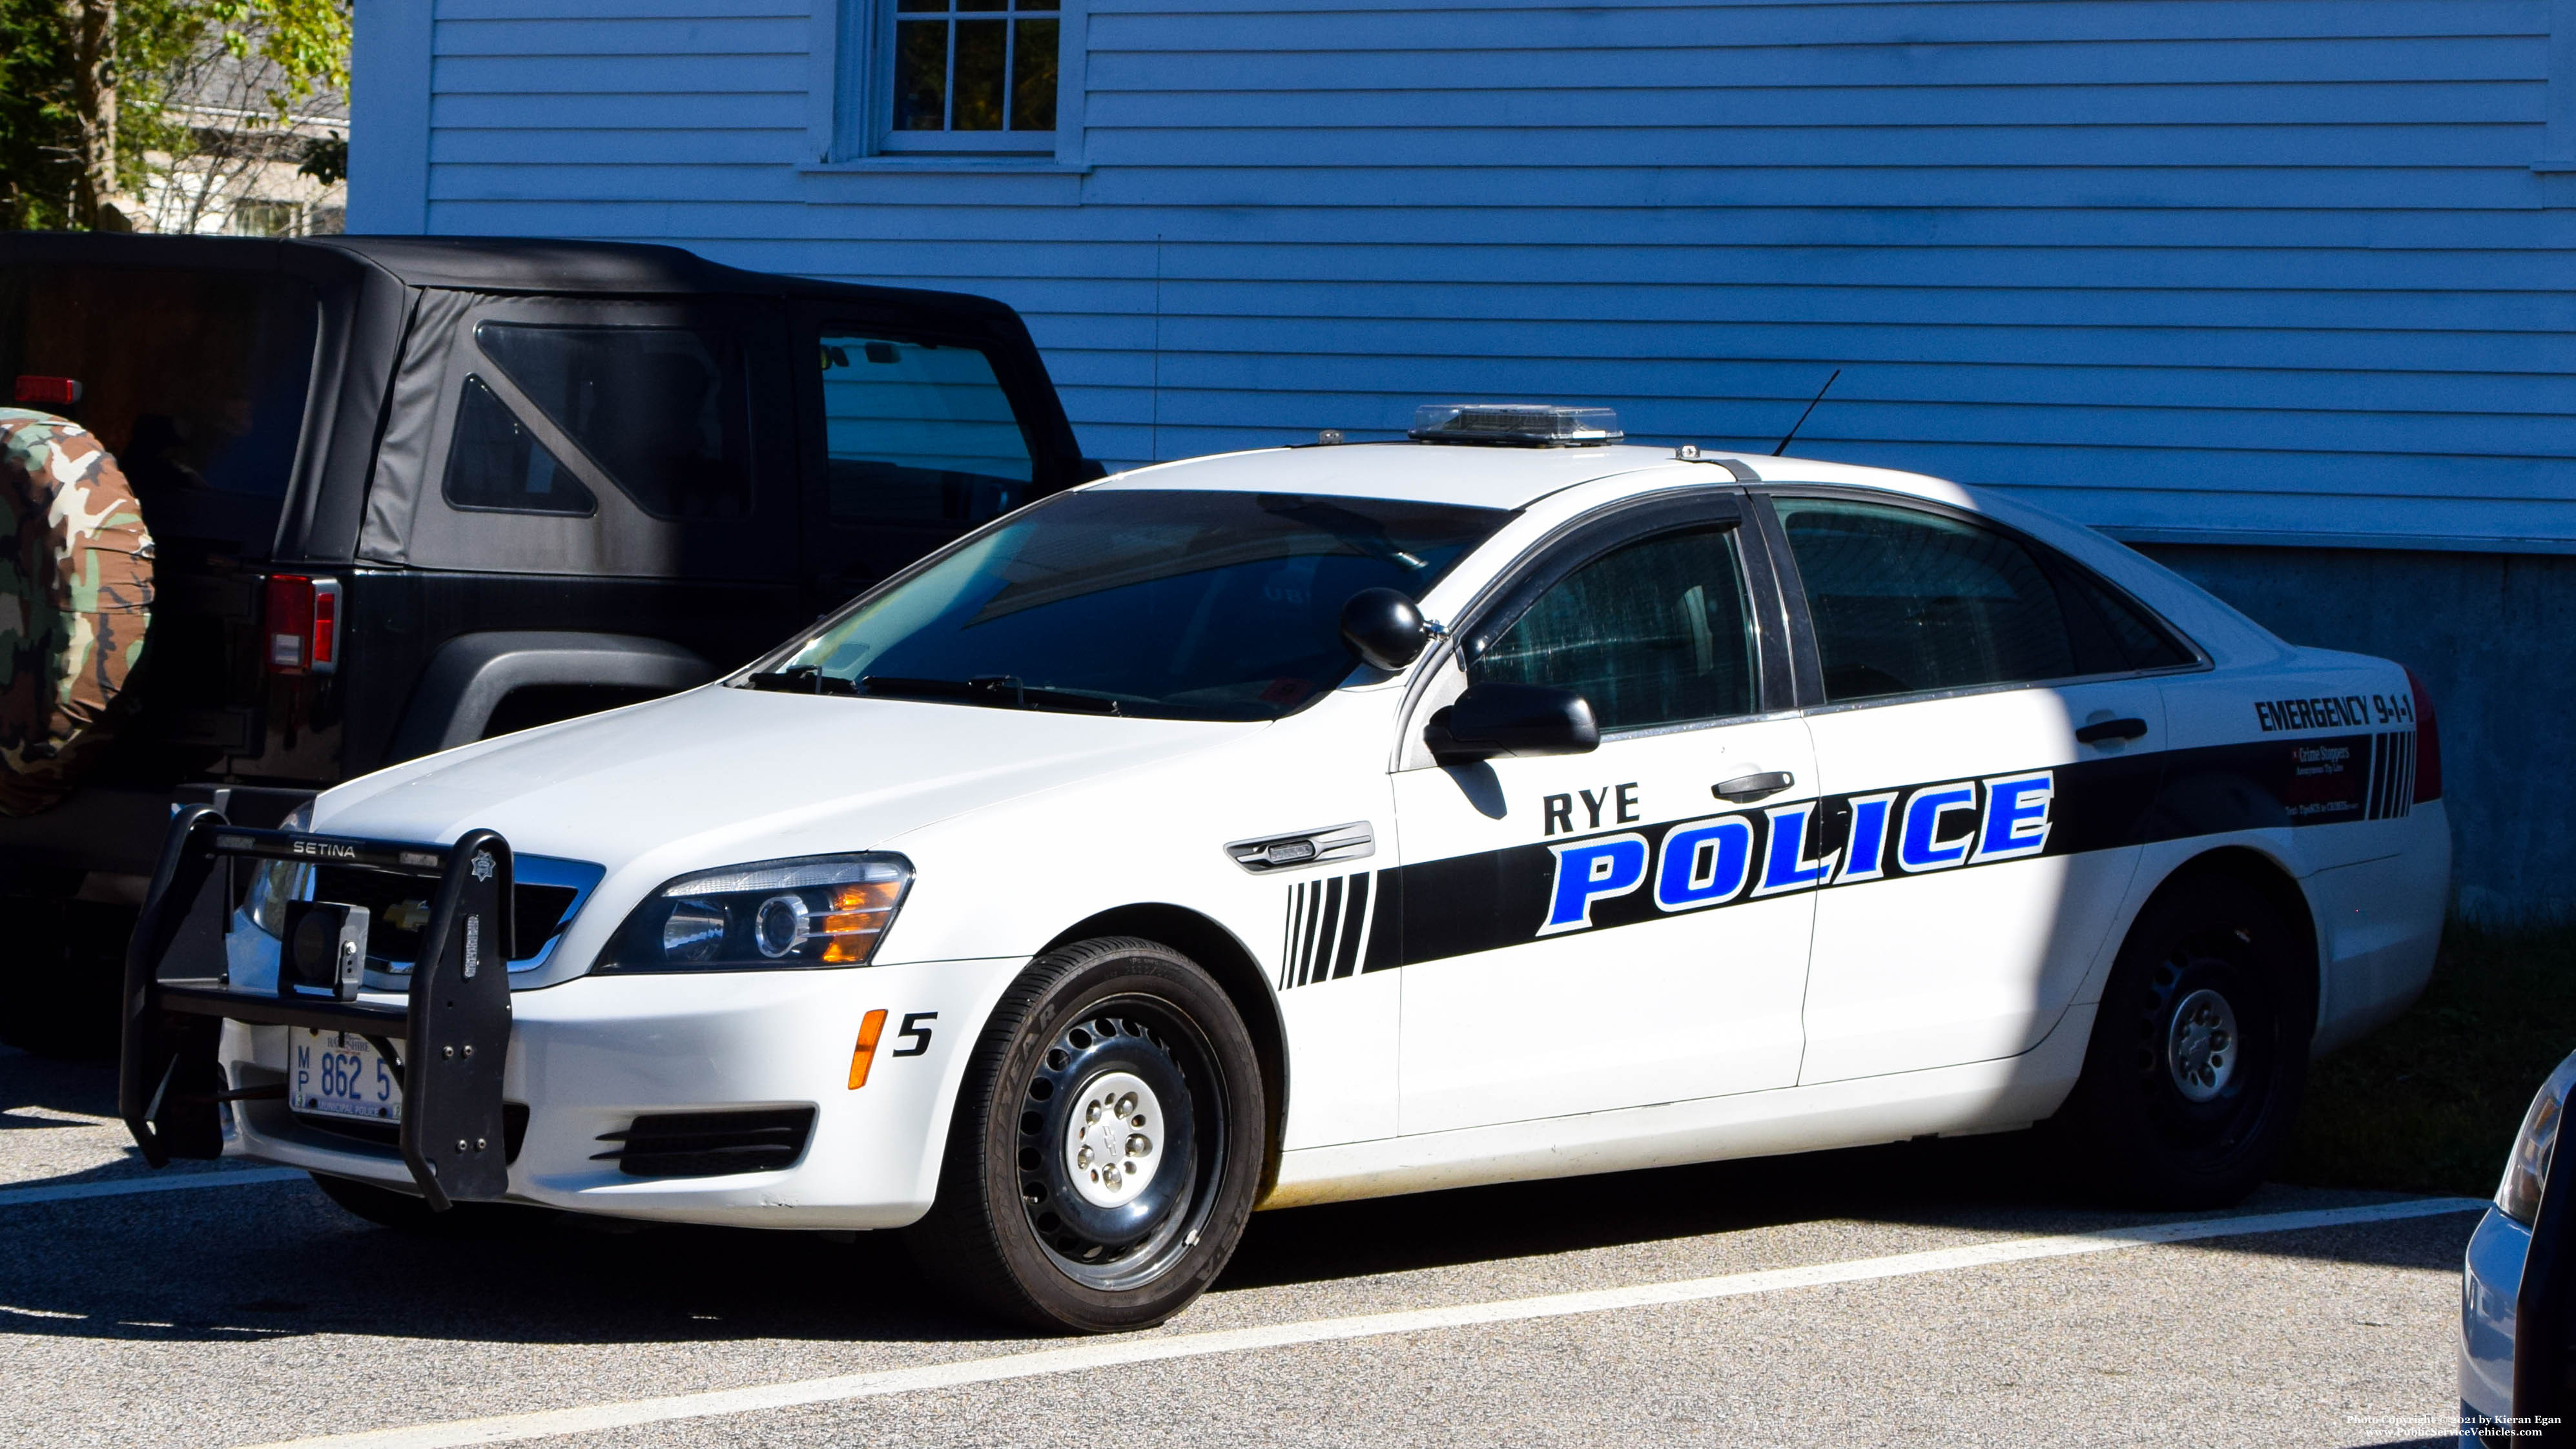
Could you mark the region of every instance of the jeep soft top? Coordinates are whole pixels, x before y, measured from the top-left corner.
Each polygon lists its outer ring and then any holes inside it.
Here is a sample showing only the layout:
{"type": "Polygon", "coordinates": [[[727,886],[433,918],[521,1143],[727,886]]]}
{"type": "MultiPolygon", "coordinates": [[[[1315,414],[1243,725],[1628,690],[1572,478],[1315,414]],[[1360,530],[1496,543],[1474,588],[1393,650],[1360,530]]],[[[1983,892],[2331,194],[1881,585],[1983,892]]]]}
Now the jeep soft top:
{"type": "Polygon", "coordinates": [[[328,237],[292,240],[22,233],[0,237],[0,368],[18,404],[64,415],[93,433],[119,458],[155,541],[150,632],[107,746],[60,805],[0,822],[0,887],[17,927],[0,950],[0,1035],[25,1045],[104,1047],[112,1027],[115,963],[175,804],[212,803],[239,825],[272,826],[322,786],[439,748],[700,683],[756,654],[866,585],[1000,511],[1093,477],[1022,320],[989,298],[756,274],[661,246],[532,239],[328,237]]]}

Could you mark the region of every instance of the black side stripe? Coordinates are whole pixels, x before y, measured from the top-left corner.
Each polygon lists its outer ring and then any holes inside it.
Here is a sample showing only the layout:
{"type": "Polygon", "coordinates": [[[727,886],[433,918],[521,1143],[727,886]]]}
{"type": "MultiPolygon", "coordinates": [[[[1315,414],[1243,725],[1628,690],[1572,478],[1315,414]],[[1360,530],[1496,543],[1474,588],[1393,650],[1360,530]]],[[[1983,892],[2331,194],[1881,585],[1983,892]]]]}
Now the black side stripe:
{"type": "Polygon", "coordinates": [[[1289,888],[1277,986],[1282,992],[1296,983],[1294,977],[1297,960],[1297,944],[1300,939],[1300,929],[1306,886],[1302,883],[1289,888]]]}
{"type": "Polygon", "coordinates": [[[1348,903],[1343,916],[1339,949],[1331,975],[1337,978],[1351,975],[1355,970],[1366,910],[1369,901],[1371,876],[1366,872],[1351,876],[1348,903]]]}
{"type": "Polygon", "coordinates": [[[2367,818],[2372,820],[2404,818],[2411,814],[2417,761],[2416,736],[2412,731],[2376,734],[2371,737],[2367,818]]]}
{"type": "Polygon", "coordinates": [[[1375,872],[1374,908],[1368,925],[1365,954],[1360,971],[1371,972],[1401,965],[1401,931],[1405,898],[1403,873],[1389,867],[1375,872]]]}
{"type": "Polygon", "coordinates": [[[1298,882],[1288,890],[1278,987],[1285,990],[1397,964],[1399,936],[1393,896],[1386,886],[1396,878],[1392,870],[1298,882]]]}
{"type": "MultiPolygon", "coordinates": [[[[1313,980],[1313,961],[1318,939],[1324,932],[1327,916],[1326,881],[1316,881],[1309,885],[1309,906],[1304,937],[1300,944],[1295,984],[1301,986],[1308,984],[1313,980]]],[[[1332,902],[1338,904],[1337,891],[1332,902]]]]}

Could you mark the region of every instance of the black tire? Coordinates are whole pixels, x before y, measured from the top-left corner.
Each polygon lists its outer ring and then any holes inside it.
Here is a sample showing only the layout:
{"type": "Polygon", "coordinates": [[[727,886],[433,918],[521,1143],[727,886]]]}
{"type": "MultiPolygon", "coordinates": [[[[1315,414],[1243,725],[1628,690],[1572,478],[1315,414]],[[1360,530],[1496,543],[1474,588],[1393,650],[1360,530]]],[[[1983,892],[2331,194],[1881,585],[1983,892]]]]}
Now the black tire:
{"type": "Polygon", "coordinates": [[[2145,909],[2124,942],[2104,993],[2079,1086],[2052,1126],[2085,1163],[2095,1186],[2109,1198],[2133,1206],[2172,1209],[2219,1207],[2240,1201],[2261,1183],[2292,1129],[2303,1092],[2314,1018],[2313,973],[2305,938],[2262,893],[2234,878],[2205,875],[2170,888],[2145,909]]]}
{"type": "Polygon", "coordinates": [[[932,1210],[905,1238],[924,1271],[984,1311],[1045,1331],[1097,1333],[1149,1328],[1187,1307],[1216,1278],[1238,1243],[1263,1171],[1269,1124],[1253,1042],[1221,987],[1187,956],[1152,941],[1112,938],[1077,943],[1037,958],[1003,995],[966,1065],[932,1210]],[[1081,1158],[1095,1136],[1113,1158],[1081,1158]],[[1103,1105],[1119,1115],[1091,1117],[1103,1105]]]}
{"type": "Polygon", "coordinates": [[[25,888],[0,897],[0,905],[16,924],[7,941],[0,943],[0,1041],[41,1056],[70,1060],[113,1059],[118,1048],[124,947],[136,914],[131,908],[69,899],[77,877],[55,889],[25,888]]]}
{"type": "Polygon", "coordinates": [[[311,1174],[314,1184],[336,1205],[369,1223],[411,1234],[436,1237],[475,1237],[500,1235],[539,1226],[555,1214],[545,1209],[513,1204],[489,1203],[454,1203],[445,1212],[433,1212],[423,1198],[367,1182],[317,1172],[311,1174]]]}

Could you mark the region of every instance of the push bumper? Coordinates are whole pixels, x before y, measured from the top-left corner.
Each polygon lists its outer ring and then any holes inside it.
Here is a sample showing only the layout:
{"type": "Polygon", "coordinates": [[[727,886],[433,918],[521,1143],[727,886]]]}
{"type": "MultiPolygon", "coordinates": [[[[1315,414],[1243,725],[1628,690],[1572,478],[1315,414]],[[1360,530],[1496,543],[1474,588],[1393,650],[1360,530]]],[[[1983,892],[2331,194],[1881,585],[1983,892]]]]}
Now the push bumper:
{"type": "Polygon", "coordinates": [[[509,846],[487,830],[442,847],[239,830],[202,807],[177,818],[129,957],[121,1110],[149,1160],[241,1155],[421,1194],[432,1203],[505,1200],[629,1218],[816,1229],[893,1228],[916,1220],[931,1204],[963,1055],[1025,958],[932,961],[831,969],[659,974],[599,973],[512,993],[505,968],[509,846]],[[310,859],[326,848],[333,864],[413,872],[438,882],[407,996],[287,984],[297,974],[281,960],[274,992],[222,977],[229,859],[310,859]],[[296,1035],[351,1032],[400,1065],[403,1106],[399,1127],[302,1115],[289,1098],[296,1035]]]}
{"type": "MultiPolygon", "coordinates": [[[[118,1092],[121,1115],[150,1164],[222,1155],[221,1107],[284,1098],[284,1082],[240,1086],[229,1082],[217,1061],[223,1022],[350,1032],[368,1039],[393,1063],[407,1101],[394,1147],[409,1184],[438,1210],[455,1201],[495,1200],[507,1194],[507,1126],[502,1095],[510,1041],[511,873],[508,843],[490,830],[470,830],[449,847],[236,828],[211,807],[192,805],[175,816],[128,951],[118,1092]],[[356,969],[313,976],[282,968],[270,995],[234,990],[224,974],[224,921],[234,902],[233,865],[244,860],[323,861],[437,882],[419,956],[403,1004],[358,999],[356,969]]],[[[343,951],[364,955],[362,942],[343,942],[343,951]]]]}

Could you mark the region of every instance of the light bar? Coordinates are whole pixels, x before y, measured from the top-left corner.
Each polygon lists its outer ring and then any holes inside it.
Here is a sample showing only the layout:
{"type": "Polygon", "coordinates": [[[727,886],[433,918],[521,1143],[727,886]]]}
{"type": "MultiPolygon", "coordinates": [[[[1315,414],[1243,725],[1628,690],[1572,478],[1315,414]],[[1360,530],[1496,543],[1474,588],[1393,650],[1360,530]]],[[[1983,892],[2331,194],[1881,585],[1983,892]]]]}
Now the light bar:
{"type": "Polygon", "coordinates": [[[1615,410],[1542,404],[1462,404],[1419,405],[1409,437],[1427,443],[1525,447],[1599,446],[1620,441],[1625,436],[1615,410]]]}

